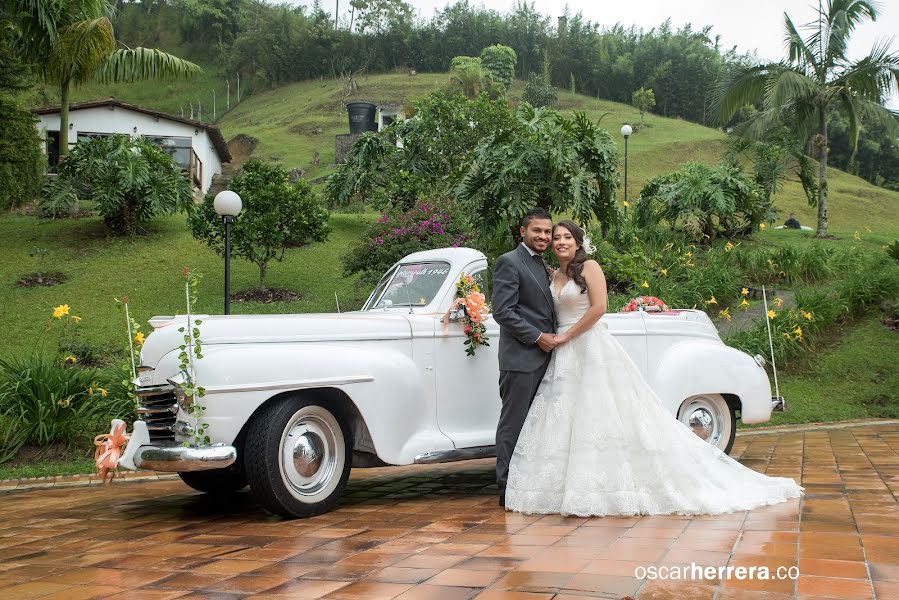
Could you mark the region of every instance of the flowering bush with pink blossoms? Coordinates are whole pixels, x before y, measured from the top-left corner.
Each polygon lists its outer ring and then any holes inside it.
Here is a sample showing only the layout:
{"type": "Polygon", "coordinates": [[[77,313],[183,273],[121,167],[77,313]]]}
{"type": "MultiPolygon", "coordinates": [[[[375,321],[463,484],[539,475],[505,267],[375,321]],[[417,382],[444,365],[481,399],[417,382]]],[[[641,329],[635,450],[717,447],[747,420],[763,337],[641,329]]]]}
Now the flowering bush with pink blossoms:
{"type": "Polygon", "coordinates": [[[370,227],[365,236],[353,244],[343,260],[345,275],[361,274],[360,283],[367,285],[375,284],[394,263],[410,253],[437,248],[469,245],[471,238],[463,218],[449,202],[420,201],[409,210],[404,212],[396,211],[386,212],[370,227]]]}

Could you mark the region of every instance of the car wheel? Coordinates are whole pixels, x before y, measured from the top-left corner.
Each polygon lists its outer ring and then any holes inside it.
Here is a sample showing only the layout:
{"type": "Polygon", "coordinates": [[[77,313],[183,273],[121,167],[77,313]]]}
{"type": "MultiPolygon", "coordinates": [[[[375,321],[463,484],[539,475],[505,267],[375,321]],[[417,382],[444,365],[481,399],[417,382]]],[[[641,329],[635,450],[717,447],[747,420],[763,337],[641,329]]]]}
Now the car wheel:
{"type": "Polygon", "coordinates": [[[247,432],[244,455],[245,471],[253,494],[263,506],[272,512],[289,517],[309,517],[327,512],[333,508],[346,485],[351,465],[352,439],[350,429],[338,413],[314,401],[295,398],[285,398],[263,407],[254,418],[247,432]]]}
{"type": "Polygon", "coordinates": [[[177,473],[183,482],[192,488],[202,492],[215,494],[230,493],[241,490],[247,486],[247,480],[241,469],[228,468],[204,471],[186,472],[177,473]]]}
{"type": "Polygon", "coordinates": [[[734,407],[727,402],[720,394],[704,394],[690,397],[682,403],[678,415],[678,419],[702,439],[726,453],[729,453],[734,443],[736,430],[736,416],[734,407]]]}

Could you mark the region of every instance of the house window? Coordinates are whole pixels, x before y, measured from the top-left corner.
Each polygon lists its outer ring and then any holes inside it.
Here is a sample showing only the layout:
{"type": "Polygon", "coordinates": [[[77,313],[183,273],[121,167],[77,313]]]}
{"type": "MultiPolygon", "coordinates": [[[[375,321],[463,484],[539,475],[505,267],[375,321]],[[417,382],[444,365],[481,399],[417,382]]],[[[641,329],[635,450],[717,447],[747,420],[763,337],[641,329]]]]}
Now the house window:
{"type": "Polygon", "coordinates": [[[148,140],[156,144],[168,154],[170,155],[175,163],[184,170],[190,170],[191,156],[191,138],[187,137],[155,136],[143,136],[148,140]]]}
{"type": "Polygon", "coordinates": [[[113,134],[107,133],[90,132],[86,132],[78,131],[78,141],[88,140],[93,139],[100,139],[109,137],[113,134]]]}

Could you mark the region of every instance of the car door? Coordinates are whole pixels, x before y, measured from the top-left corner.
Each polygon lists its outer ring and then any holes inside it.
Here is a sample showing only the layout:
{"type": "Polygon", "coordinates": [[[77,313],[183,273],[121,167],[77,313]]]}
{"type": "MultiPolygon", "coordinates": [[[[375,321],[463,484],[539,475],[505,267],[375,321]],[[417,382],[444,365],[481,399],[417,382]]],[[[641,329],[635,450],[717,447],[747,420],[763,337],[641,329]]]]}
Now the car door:
{"type": "MultiPolygon", "coordinates": [[[[464,343],[466,338],[461,321],[444,322],[442,314],[435,317],[435,362],[438,423],[442,432],[452,440],[456,448],[465,448],[494,445],[496,429],[501,406],[498,384],[498,361],[499,327],[490,314],[484,322],[487,329],[488,345],[478,347],[474,356],[467,356],[464,343]]],[[[482,290],[489,299],[489,274],[486,261],[478,261],[464,271],[477,279],[482,290]]],[[[442,304],[447,307],[452,303],[455,295],[452,291],[442,304]]]]}

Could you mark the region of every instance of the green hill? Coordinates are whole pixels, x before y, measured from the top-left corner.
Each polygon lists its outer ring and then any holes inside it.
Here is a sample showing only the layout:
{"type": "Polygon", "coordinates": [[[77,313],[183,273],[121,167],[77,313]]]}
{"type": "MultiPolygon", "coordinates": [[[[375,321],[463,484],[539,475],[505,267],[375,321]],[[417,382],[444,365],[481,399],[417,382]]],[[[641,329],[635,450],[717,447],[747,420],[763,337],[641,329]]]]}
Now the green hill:
{"type": "MultiPolygon", "coordinates": [[[[332,79],[312,80],[253,94],[216,120],[227,140],[241,134],[258,139],[252,157],[306,170],[308,179],[329,174],[335,151],[334,135],[349,132],[344,101],[360,100],[406,104],[446,84],[447,74],[392,74],[363,76],[359,81],[359,89],[348,97],[342,94],[343,83],[332,79]],[[320,165],[312,165],[315,151],[320,154],[320,165]]],[[[629,196],[635,196],[649,177],[673,170],[690,161],[717,163],[724,148],[725,136],[721,131],[682,120],[647,115],[645,127],[632,136],[629,143],[629,196]]],[[[874,186],[859,178],[832,168],[830,172],[830,228],[837,237],[861,232],[880,242],[899,236],[899,193],[874,186]]],[[[89,85],[76,90],[75,100],[83,100],[110,96],[180,115],[180,108],[201,97],[204,103],[204,116],[211,116],[211,88],[217,88],[218,107],[224,107],[224,78],[207,69],[198,79],[182,82],[107,86],[89,85]]],[[[560,90],[557,108],[564,111],[581,110],[613,132],[623,156],[623,140],[617,132],[623,122],[639,123],[639,112],[631,106],[593,98],[560,90]]],[[[789,181],[775,197],[775,204],[783,215],[794,211],[802,224],[815,225],[817,210],[808,206],[798,181],[789,181]]],[[[525,85],[519,81],[513,85],[509,97],[517,102],[525,85]]],[[[232,81],[232,100],[236,97],[232,81]]]]}

